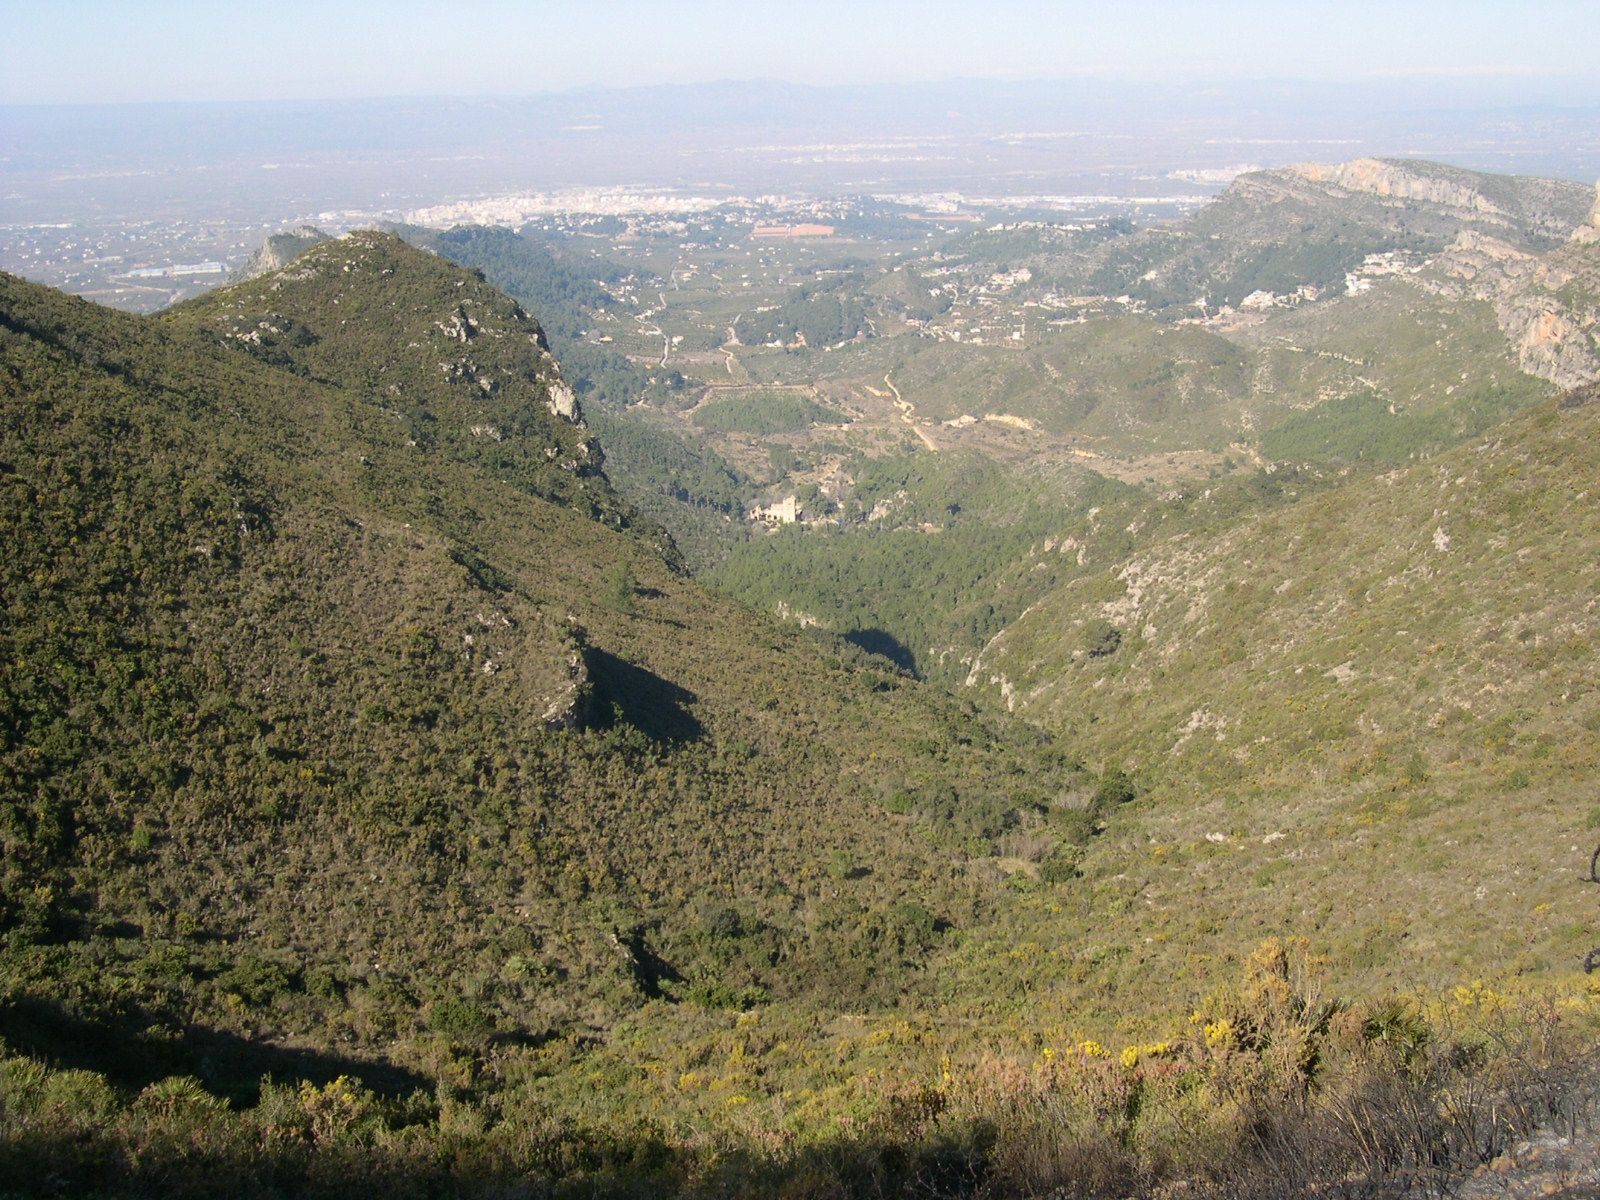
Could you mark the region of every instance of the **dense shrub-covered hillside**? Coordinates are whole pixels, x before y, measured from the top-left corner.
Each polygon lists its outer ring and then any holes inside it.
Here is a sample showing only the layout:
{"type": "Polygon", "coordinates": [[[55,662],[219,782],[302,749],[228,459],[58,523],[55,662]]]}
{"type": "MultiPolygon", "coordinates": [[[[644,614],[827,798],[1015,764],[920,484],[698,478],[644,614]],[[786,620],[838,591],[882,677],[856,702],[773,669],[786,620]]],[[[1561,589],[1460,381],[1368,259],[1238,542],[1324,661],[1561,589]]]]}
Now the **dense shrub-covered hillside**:
{"type": "Polygon", "coordinates": [[[1031,732],[1007,729],[839,646],[787,634],[685,580],[613,494],[530,319],[472,276],[386,236],[359,235],[315,248],[286,271],[242,284],[159,321],[118,315],[9,278],[3,284],[4,489],[4,866],[0,869],[6,1005],[32,1013],[26,1036],[48,1049],[82,1020],[128,1030],[165,1062],[179,1030],[201,1028],[248,1040],[290,1038],[381,1059],[396,1032],[432,1025],[527,1037],[602,1027],[655,996],[709,1006],[805,992],[852,1004],[893,997],[946,929],[969,923],[990,901],[965,862],[1010,823],[1075,787],[1078,772],[1031,732]],[[887,815],[889,797],[929,788],[956,799],[927,818],[887,815]]]}

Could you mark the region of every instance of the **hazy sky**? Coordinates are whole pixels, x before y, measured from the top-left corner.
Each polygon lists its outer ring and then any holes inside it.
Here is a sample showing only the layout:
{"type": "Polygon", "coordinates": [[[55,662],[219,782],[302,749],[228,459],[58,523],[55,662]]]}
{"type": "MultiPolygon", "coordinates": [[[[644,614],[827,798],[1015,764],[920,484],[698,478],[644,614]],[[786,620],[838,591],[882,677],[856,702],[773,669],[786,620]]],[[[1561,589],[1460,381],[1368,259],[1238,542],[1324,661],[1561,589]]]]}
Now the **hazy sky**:
{"type": "Polygon", "coordinates": [[[1337,3],[1248,0],[981,0],[972,4],[941,0],[798,0],[794,3],[642,0],[577,0],[477,3],[472,0],[280,0],[245,5],[209,0],[0,0],[0,103],[517,94],[583,86],[766,78],[820,83],[1083,76],[1146,80],[1256,78],[1478,80],[1497,97],[1600,103],[1600,26],[1596,0],[1542,0],[1537,6],[1506,0],[1347,0],[1337,3]]]}

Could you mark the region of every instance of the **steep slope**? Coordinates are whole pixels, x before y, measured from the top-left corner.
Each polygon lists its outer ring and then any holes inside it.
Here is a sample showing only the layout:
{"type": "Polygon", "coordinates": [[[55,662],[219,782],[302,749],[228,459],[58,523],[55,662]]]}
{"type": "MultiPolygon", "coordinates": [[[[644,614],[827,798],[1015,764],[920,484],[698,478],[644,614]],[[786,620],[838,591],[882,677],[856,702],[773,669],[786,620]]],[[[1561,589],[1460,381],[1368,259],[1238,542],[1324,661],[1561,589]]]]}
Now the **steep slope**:
{"type": "Polygon", "coordinates": [[[385,235],[359,235],[313,248],[286,271],[225,290],[159,321],[116,314],[7,277],[0,284],[4,489],[3,755],[0,1013],[9,1043],[155,1074],[181,1067],[220,1089],[251,1089],[290,1044],[394,1066],[396,1039],[431,1029],[469,1040],[601,1029],[655,997],[715,1006],[772,994],[856,1005],[897,995],[948,925],[968,924],[997,899],[983,845],[1019,806],[1080,786],[1075,768],[1025,730],[1007,730],[895,673],[846,664],[850,651],[783,632],[683,579],[647,536],[615,528],[626,521],[529,319],[474,277],[385,235]],[[938,789],[940,813],[916,822],[884,813],[891,795],[938,789]]]}
{"type": "Polygon", "coordinates": [[[1239,426],[1268,461],[1382,466],[1406,462],[1455,446],[1517,412],[1558,393],[1548,380],[1529,373],[1533,368],[1504,335],[1492,305],[1453,289],[1447,294],[1433,271],[1390,278],[1359,294],[1303,306],[1229,335],[1254,352],[1250,394],[1240,403],[1239,426]]]}
{"type": "MultiPolygon", "coordinates": [[[[1517,895],[1565,895],[1549,865],[1575,852],[1594,820],[1595,602],[1600,531],[1592,496],[1598,408],[1587,395],[1516,417],[1481,440],[1424,465],[1348,485],[1215,533],[1160,539],[1108,565],[1102,560],[993,639],[969,676],[1101,756],[1141,765],[1156,797],[1184,798],[1155,821],[1157,841],[1215,838],[1237,848],[1239,869],[1292,878],[1301,903],[1369,907],[1404,894],[1417,907],[1410,953],[1436,954],[1445,929],[1453,930],[1464,961],[1521,951],[1547,964],[1575,954],[1583,929],[1551,918],[1526,925],[1517,895]],[[1258,838],[1281,833],[1300,842],[1285,853],[1258,838]]],[[[1218,903],[1249,905],[1250,890],[1237,887],[1218,903]]],[[[1360,955],[1375,966],[1393,951],[1360,955]]]]}
{"type": "Polygon", "coordinates": [[[1353,483],[1214,534],[1165,538],[1136,549],[1120,562],[1086,571],[997,638],[974,667],[976,682],[989,674],[1007,679],[1013,707],[1047,714],[1110,753],[1174,757],[1189,769],[1323,777],[1363,763],[1379,747],[1404,745],[1446,762],[1491,731],[1513,754],[1505,768],[1540,769],[1525,752],[1540,737],[1558,754],[1581,754],[1591,658],[1599,528],[1592,496],[1600,406],[1577,394],[1499,425],[1485,438],[1424,464],[1353,483]],[[1101,658],[1079,654],[1072,631],[1093,620],[1109,621],[1124,633],[1119,650],[1101,658]]]}
{"type": "Polygon", "coordinates": [[[601,472],[602,454],[587,434],[573,389],[564,382],[539,325],[504,294],[447,262],[420,254],[390,234],[359,232],[338,240],[322,242],[296,256],[290,268],[207,294],[170,312],[166,320],[200,324],[267,364],[330,383],[365,400],[373,418],[388,423],[409,450],[475,465],[493,477],[621,527],[629,516],[601,472]]]}
{"type": "Polygon", "coordinates": [[[1600,203],[1597,199],[1596,211],[1564,244],[1544,254],[1532,254],[1508,242],[1464,232],[1438,260],[1424,283],[1449,298],[1468,297],[1492,303],[1500,328],[1513,347],[1524,370],[1569,389],[1600,379],[1600,224],[1600,203]]]}
{"type": "Polygon", "coordinates": [[[466,225],[441,232],[402,225],[393,230],[410,242],[463,266],[480,270],[491,284],[539,314],[542,326],[609,457],[614,486],[638,510],[664,525],[689,565],[698,569],[720,559],[739,531],[730,518],[741,513],[749,484],[708,446],[679,436],[631,408],[644,398],[671,394],[625,356],[584,336],[602,312],[617,305],[597,280],[614,284],[626,274],[621,267],[502,228],[466,225]]]}
{"type": "Polygon", "coordinates": [[[1586,868],[1600,814],[1594,794],[1600,709],[1596,595],[1600,595],[1599,404],[1590,391],[1515,417],[1479,440],[1422,465],[1323,491],[1222,526],[1163,535],[1157,526],[1132,547],[1113,509],[1074,531],[1080,572],[995,637],[973,664],[969,684],[1050,726],[1092,760],[1126,765],[1148,792],[1138,806],[1121,811],[1078,863],[1085,882],[1061,911],[1040,905],[1027,923],[1008,916],[963,947],[972,978],[990,976],[996,956],[1022,942],[1039,948],[1026,976],[1029,987],[1114,996],[1125,1013],[1151,998],[1152,979],[1181,989],[1258,930],[1311,935],[1344,989],[1514,972],[1536,980],[1576,969],[1593,939],[1592,897],[1573,881],[1586,868]],[[1079,936],[1102,948],[1093,971],[1053,948],[1079,936]]]}

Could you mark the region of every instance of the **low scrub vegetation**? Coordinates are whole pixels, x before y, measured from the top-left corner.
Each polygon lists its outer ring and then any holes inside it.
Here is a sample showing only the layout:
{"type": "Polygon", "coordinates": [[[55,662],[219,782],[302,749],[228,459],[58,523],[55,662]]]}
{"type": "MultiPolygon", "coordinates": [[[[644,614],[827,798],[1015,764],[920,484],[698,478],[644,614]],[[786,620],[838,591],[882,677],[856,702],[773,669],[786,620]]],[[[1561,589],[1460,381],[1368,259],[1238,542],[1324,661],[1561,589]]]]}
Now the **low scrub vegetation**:
{"type": "MultiPolygon", "coordinates": [[[[230,1106],[191,1077],[173,1076],[126,1088],[93,1071],[53,1068],[13,1053],[0,1059],[0,1172],[21,1195],[124,1196],[317,1196],[379,1191],[398,1197],[506,1192],[555,1196],[1114,1197],[1167,1194],[1174,1184],[1199,1197],[1287,1198],[1330,1191],[1347,1197],[1443,1194],[1538,1130],[1571,1137],[1592,1132],[1600,1086],[1593,1050],[1600,996],[1593,987],[1509,995],[1476,983],[1440,995],[1358,1003],[1326,996],[1304,947],[1269,940],[1250,957],[1237,987],[1210,997],[1168,1038],[1116,1047],[1081,1037],[1042,1041],[1026,1052],[984,1046],[982,1037],[944,1045],[927,1075],[903,1071],[882,1079],[851,1117],[809,1128],[740,1119],[749,1097],[728,1093],[717,1128],[691,1134],[680,1125],[558,1116],[514,1084],[517,1054],[477,1045],[433,1091],[379,1091],[344,1073],[317,1083],[263,1079],[252,1104],[230,1106]]],[[[466,1050],[479,1036],[470,1004],[435,1005],[444,1035],[466,1050]]],[[[903,1036],[892,1023],[881,1027],[885,1043],[903,1036]]]]}

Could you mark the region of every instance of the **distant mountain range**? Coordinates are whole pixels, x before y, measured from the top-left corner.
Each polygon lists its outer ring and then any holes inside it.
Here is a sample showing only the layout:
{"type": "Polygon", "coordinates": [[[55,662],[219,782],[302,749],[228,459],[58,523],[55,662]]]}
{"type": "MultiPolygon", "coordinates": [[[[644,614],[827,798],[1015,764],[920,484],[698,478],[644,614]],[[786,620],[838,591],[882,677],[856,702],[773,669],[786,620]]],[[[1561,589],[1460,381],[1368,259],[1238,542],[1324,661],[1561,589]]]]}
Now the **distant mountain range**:
{"type": "MultiPolygon", "coordinates": [[[[1181,146],[1195,166],[1224,166],[1245,150],[1299,145],[1301,155],[1336,143],[1380,153],[1429,146],[1437,153],[1464,147],[1485,167],[1548,170],[1564,159],[1581,175],[1596,174],[1594,158],[1572,135],[1593,126],[1597,106],[1583,84],[1558,81],[1536,88],[1527,79],[1458,79],[1294,83],[1282,80],[1228,80],[1209,85],[1099,79],[1004,81],[975,79],[918,83],[815,86],[774,81],[737,81],[624,88],[586,88],[519,96],[427,97],[316,101],[0,107],[0,149],[6,172],[42,170],[73,164],[213,162],[335,153],[362,155],[489,148],[498,156],[534,144],[583,144],[620,138],[634,145],[691,134],[720,143],[783,138],[809,143],[836,138],[953,136],[959,138],[1045,132],[1078,137],[1158,138],[1167,150],[1181,146]]],[[[566,183],[643,182],[640,176],[607,173],[566,183]]]]}

